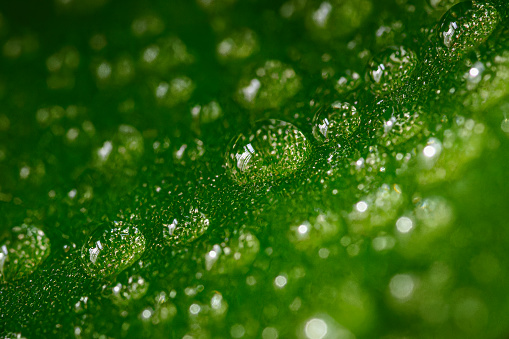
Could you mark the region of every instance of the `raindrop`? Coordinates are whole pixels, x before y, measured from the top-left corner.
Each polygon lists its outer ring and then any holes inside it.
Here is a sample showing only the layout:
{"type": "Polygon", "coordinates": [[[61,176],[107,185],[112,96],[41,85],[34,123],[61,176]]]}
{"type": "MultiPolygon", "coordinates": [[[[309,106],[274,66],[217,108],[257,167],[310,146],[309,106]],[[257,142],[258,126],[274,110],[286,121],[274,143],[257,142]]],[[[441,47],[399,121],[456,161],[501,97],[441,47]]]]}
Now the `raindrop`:
{"type": "Polygon", "coordinates": [[[322,1],[315,9],[310,11],[306,22],[309,29],[314,33],[317,38],[324,39],[328,39],[332,37],[343,37],[350,34],[363,25],[371,14],[373,8],[373,4],[371,0],[344,1],[337,0],[322,1]]]}
{"type": "Polygon", "coordinates": [[[230,175],[237,182],[242,185],[248,183],[252,183],[256,184],[262,182],[282,178],[294,173],[301,167],[310,153],[311,149],[308,141],[301,131],[291,123],[273,119],[260,123],[254,131],[247,135],[241,134],[236,137],[231,141],[226,154],[226,165],[230,175]]]}
{"type": "Polygon", "coordinates": [[[239,82],[236,98],[239,103],[246,108],[253,109],[261,109],[276,108],[280,106],[287,100],[295,95],[301,89],[301,79],[290,66],[286,65],[279,61],[275,60],[269,60],[261,67],[256,70],[255,76],[243,79],[239,82]]]}
{"type": "Polygon", "coordinates": [[[136,275],[132,275],[127,279],[127,283],[123,284],[119,282],[111,285],[106,288],[102,293],[106,296],[116,304],[119,305],[123,305],[128,304],[132,300],[137,300],[143,297],[146,293],[148,289],[148,284],[142,276],[136,275]]]}
{"type": "Polygon", "coordinates": [[[133,264],[137,260],[139,259],[145,250],[145,237],[134,225],[121,222],[113,222],[112,228],[105,229],[102,227],[97,230],[82,247],[81,254],[82,263],[85,270],[90,276],[102,278],[117,274],[133,264]]]}
{"type": "Polygon", "coordinates": [[[437,41],[436,46],[439,56],[444,62],[456,61],[460,59],[470,51],[478,46],[486,40],[495,29],[501,20],[499,13],[492,5],[475,1],[464,1],[455,5],[447,11],[438,24],[436,37],[437,41]]]}
{"type": "Polygon", "coordinates": [[[367,74],[371,82],[371,88],[377,95],[386,95],[403,86],[409,79],[417,64],[417,57],[413,51],[403,46],[396,47],[389,47],[376,56],[372,58],[368,65],[367,74]]]}
{"type": "Polygon", "coordinates": [[[246,28],[235,31],[220,42],[219,43],[216,48],[216,52],[218,57],[221,61],[227,61],[244,59],[250,56],[258,50],[258,40],[255,33],[249,29],[246,28]]]}
{"type": "Polygon", "coordinates": [[[209,228],[210,222],[206,215],[202,213],[196,208],[191,207],[188,213],[183,213],[178,217],[173,219],[173,221],[169,224],[163,224],[163,236],[166,242],[170,247],[175,246],[184,246],[194,241],[204,234],[207,230],[209,228]]]}
{"type": "Polygon", "coordinates": [[[37,268],[50,254],[50,240],[41,229],[34,226],[24,225],[14,227],[11,231],[10,237],[0,242],[0,278],[9,281],[16,280],[33,273],[37,268]]]}
{"type": "Polygon", "coordinates": [[[227,274],[239,270],[252,264],[256,257],[260,249],[260,243],[256,236],[248,231],[242,230],[231,237],[227,243],[217,244],[210,249],[205,256],[205,264],[207,270],[221,274],[227,274]]]}
{"type": "Polygon", "coordinates": [[[313,135],[319,142],[334,142],[336,143],[340,141],[342,137],[345,138],[352,136],[353,134],[359,127],[361,120],[356,108],[348,103],[335,102],[329,108],[321,109],[316,113],[314,118],[313,135]]]}

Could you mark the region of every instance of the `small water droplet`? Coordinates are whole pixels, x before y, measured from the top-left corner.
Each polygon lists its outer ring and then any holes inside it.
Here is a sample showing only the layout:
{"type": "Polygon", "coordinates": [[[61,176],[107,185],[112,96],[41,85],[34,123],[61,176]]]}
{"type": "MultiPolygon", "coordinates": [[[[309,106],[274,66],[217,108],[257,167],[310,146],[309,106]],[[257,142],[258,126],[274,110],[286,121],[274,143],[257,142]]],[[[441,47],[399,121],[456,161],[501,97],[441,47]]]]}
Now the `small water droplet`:
{"type": "Polygon", "coordinates": [[[276,108],[280,106],[287,100],[295,95],[301,89],[301,79],[290,66],[286,65],[279,61],[275,60],[269,60],[261,67],[256,70],[254,77],[250,77],[240,80],[236,96],[237,101],[243,106],[250,109],[259,109],[276,108]]]}
{"type": "Polygon", "coordinates": [[[226,165],[232,178],[240,184],[253,183],[258,183],[281,178],[289,175],[293,173],[302,166],[311,151],[309,142],[299,129],[290,123],[278,120],[271,119],[261,123],[250,133],[245,135],[241,134],[231,141],[226,154],[226,165]]]}
{"type": "Polygon", "coordinates": [[[409,79],[417,64],[417,57],[413,51],[403,46],[399,46],[397,47],[390,47],[386,49],[379,54],[372,58],[368,64],[367,74],[371,82],[371,88],[377,95],[386,95],[403,86],[409,79]]]}
{"type": "Polygon", "coordinates": [[[184,246],[194,241],[204,234],[210,226],[210,222],[206,215],[202,213],[196,208],[191,207],[188,213],[182,213],[178,216],[169,224],[163,224],[163,236],[166,242],[170,246],[184,246]]]}
{"type": "Polygon", "coordinates": [[[34,226],[24,225],[14,227],[11,231],[10,237],[0,243],[0,278],[7,281],[20,279],[22,277],[33,273],[37,268],[50,254],[50,240],[41,229],[34,226]]]}
{"type": "Polygon", "coordinates": [[[81,257],[83,266],[88,274],[92,276],[101,278],[117,274],[133,264],[137,260],[139,259],[145,250],[145,237],[134,225],[121,222],[114,222],[113,225],[107,224],[106,229],[100,226],[83,246],[81,252],[81,257]]]}
{"type": "Polygon", "coordinates": [[[346,138],[352,136],[359,126],[361,121],[360,116],[355,106],[348,104],[350,103],[335,102],[329,107],[321,109],[315,114],[313,128],[313,136],[320,142],[328,143],[329,142],[340,142],[342,138],[346,138]]]}

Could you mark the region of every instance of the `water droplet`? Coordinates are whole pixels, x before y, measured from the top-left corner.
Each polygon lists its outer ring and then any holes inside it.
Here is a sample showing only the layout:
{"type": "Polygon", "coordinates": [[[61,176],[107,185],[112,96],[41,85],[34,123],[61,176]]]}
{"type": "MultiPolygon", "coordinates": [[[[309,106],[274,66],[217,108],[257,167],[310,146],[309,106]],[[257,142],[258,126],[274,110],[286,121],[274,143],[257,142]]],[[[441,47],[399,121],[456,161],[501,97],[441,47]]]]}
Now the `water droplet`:
{"type": "Polygon", "coordinates": [[[121,222],[113,222],[113,228],[106,228],[102,227],[97,230],[82,247],[81,256],[83,266],[88,274],[94,277],[102,278],[117,274],[133,264],[137,260],[139,259],[145,250],[145,238],[141,232],[134,226],[130,224],[121,222]]]}
{"type": "Polygon", "coordinates": [[[348,103],[335,102],[329,107],[321,109],[316,113],[314,118],[313,135],[318,141],[326,143],[331,142],[340,142],[342,138],[347,138],[353,135],[353,134],[359,127],[361,120],[356,108],[348,103]]]}
{"type": "Polygon", "coordinates": [[[404,274],[396,274],[391,280],[389,286],[390,291],[393,296],[398,299],[403,300],[407,299],[411,296],[414,291],[415,285],[414,279],[410,275],[404,274]]]}
{"type": "Polygon", "coordinates": [[[350,70],[346,70],[338,79],[335,84],[334,87],[339,94],[343,94],[348,93],[353,91],[359,87],[363,80],[361,76],[357,72],[350,70]]]}
{"type": "Polygon", "coordinates": [[[221,61],[228,61],[235,60],[244,59],[250,56],[257,51],[258,47],[258,40],[255,33],[251,30],[246,28],[235,31],[221,41],[217,46],[216,50],[218,57],[221,61]]]}
{"type": "Polygon", "coordinates": [[[115,282],[115,283],[107,287],[102,293],[111,300],[118,305],[125,305],[133,300],[137,300],[143,297],[146,293],[148,289],[148,284],[142,276],[136,275],[132,275],[127,279],[127,283],[123,284],[119,282],[115,282]]]}
{"type": "Polygon", "coordinates": [[[232,178],[240,184],[255,183],[278,179],[289,175],[293,173],[302,166],[311,151],[310,146],[308,141],[301,131],[292,124],[287,122],[272,119],[261,123],[258,126],[252,133],[246,135],[241,134],[233,139],[230,144],[226,156],[226,165],[232,178]]]}
{"type": "Polygon", "coordinates": [[[260,243],[256,236],[250,232],[245,230],[240,230],[238,233],[233,235],[227,243],[217,244],[212,246],[205,256],[205,265],[207,270],[221,274],[227,274],[249,266],[255,259],[260,249],[260,243]]]}
{"type": "Polygon", "coordinates": [[[417,222],[431,230],[446,227],[451,223],[454,217],[453,211],[449,203],[444,198],[438,197],[430,197],[423,200],[417,204],[415,210],[415,214],[417,222]]]}
{"type": "Polygon", "coordinates": [[[153,89],[153,93],[157,103],[160,105],[168,107],[173,107],[181,103],[185,102],[189,100],[196,86],[192,79],[188,77],[184,76],[180,76],[175,78],[168,82],[166,81],[157,81],[150,83],[153,89]]]}
{"type": "Polygon", "coordinates": [[[349,227],[352,233],[364,233],[372,230],[376,230],[376,228],[386,226],[397,217],[398,210],[404,203],[404,197],[399,186],[396,185],[390,186],[384,183],[380,188],[367,196],[362,200],[355,204],[352,210],[347,216],[347,220],[349,223],[349,227]]]}
{"type": "Polygon", "coordinates": [[[156,35],[160,33],[164,30],[165,25],[161,18],[155,15],[149,15],[144,15],[137,18],[132,22],[131,29],[133,33],[136,37],[143,37],[147,36],[156,35]]]}
{"type": "Polygon", "coordinates": [[[99,168],[112,175],[115,173],[119,173],[131,175],[133,174],[139,160],[144,152],[144,142],[143,137],[139,131],[133,127],[128,125],[120,125],[117,132],[111,141],[107,141],[99,148],[95,151],[94,155],[95,165],[99,168]]]}
{"type": "Polygon", "coordinates": [[[170,36],[159,39],[156,44],[148,45],[142,52],[140,60],[141,66],[146,69],[154,72],[158,74],[167,74],[169,70],[178,66],[193,63],[194,57],[188,53],[186,45],[178,38],[174,36],[170,36]]]}
{"type": "Polygon", "coordinates": [[[417,64],[417,57],[413,51],[403,46],[397,47],[389,47],[376,56],[372,58],[368,64],[367,74],[371,81],[371,89],[376,93],[380,95],[386,95],[403,86],[409,79],[417,64]]]}
{"type": "Polygon", "coordinates": [[[501,124],[501,128],[505,133],[509,133],[509,119],[505,118],[502,122],[501,124]]]}
{"type": "Polygon", "coordinates": [[[457,4],[449,9],[439,22],[437,30],[437,50],[440,58],[445,62],[456,61],[462,58],[465,54],[485,41],[495,29],[501,20],[499,13],[492,5],[475,1],[465,1],[457,4]]]}
{"type": "Polygon", "coordinates": [[[372,12],[373,4],[371,0],[344,1],[332,0],[321,2],[315,9],[310,11],[306,21],[308,28],[314,33],[317,38],[324,39],[329,39],[332,37],[343,37],[350,34],[363,25],[364,22],[368,19],[372,12]]]}
{"type": "Polygon", "coordinates": [[[307,221],[302,222],[295,225],[291,226],[288,235],[289,240],[294,244],[297,249],[302,250],[315,250],[320,247],[329,240],[337,236],[340,231],[343,231],[343,222],[339,216],[331,212],[324,214],[320,213],[315,217],[311,218],[307,221]]]}
{"type": "Polygon", "coordinates": [[[292,68],[276,60],[269,60],[261,67],[257,69],[255,77],[246,78],[240,81],[236,95],[237,101],[243,106],[250,109],[259,109],[276,108],[280,106],[287,100],[295,95],[301,89],[301,80],[292,68]]]}
{"type": "Polygon", "coordinates": [[[169,224],[163,224],[163,236],[166,242],[170,247],[177,246],[184,246],[194,241],[204,234],[210,226],[210,222],[206,215],[202,213],[196,208],[191,207],[188,213],[182,213],[169,224]]]}
{"type": "Polygon", "coordinates": [[[37,268],[50,254],[50,240],[41,229],[34,226],[24,225],[14,227],[11,231],[10,237],[0,243],[0,278],[9,281],[16,280],[33,273],[37,268]]]}

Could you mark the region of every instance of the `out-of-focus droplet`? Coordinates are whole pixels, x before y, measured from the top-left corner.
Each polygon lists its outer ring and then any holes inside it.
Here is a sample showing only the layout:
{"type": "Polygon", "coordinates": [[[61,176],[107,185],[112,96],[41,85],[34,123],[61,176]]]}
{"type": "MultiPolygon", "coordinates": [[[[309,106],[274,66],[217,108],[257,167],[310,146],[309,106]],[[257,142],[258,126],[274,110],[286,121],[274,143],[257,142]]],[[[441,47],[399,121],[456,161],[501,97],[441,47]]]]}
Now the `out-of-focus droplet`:
{"type": "Polygon", "coordinates": [[[0,244],[0,278],[9,281],[16,280],[33,273],[38,267],[50,254],[50,240],[41,229],[34,226],[24,224],[16,227],[11,230],[10,237],[4,240],[0,244]]]}
{"type": "Polygon", "coordinates": [[[139,161],[144,152],[144,139],[140,132],[134,127],[127,125],[120,125],[117,132],[113,137],[111,141],[104,142],[102,146],[95,150],[94,155],[94,162],[95,166],[112,176],[117,173],[121,173],[129,175],[133,175],[135,172],[139,161]]]}
{"type": "Polygon", "coordinates": [[[148,284],[142,276],[136,275],[131,275],[127,280],[125,284],[118,282],[116,282],[109,286],[103,291],[103,295],[107,296],[111,300],[118,305],[128,305],[131,301],[140,299],[145,295],[148,289],[148,284]]]}
{"type": "Polygon", "coordinates": [[[190,64],[194,62],[194,57],[188,52],[185,44],[178,38],[174,36],[170,36],[159,39],[155,44],[148,45],[142,52],[140,60],[141,67],[147,70],[161,74],[166,74],[170,70],[178,66],[190,64]]]}
{"type": "Polygon", "coordinates": [[[255,259],[259,251],[260,247],[259,240],[250,231],[242,230],[232,236],[227,243],[213,245],[211,249],[205,254],[205,265],[207,270],[221,274],[228,274],[240,270],[244,268],[248,268],[255,259]]]}
{"type": "Polygon", "coordinates": [[[185,246],[199,238],[206,232],[210,225],[210,221],[206,215],[201,212],[196,208],[190,208],[187,213],[183,213],[175,218],[168,224],[163,224],[163,236],[167,244],[171,247],[185,246]]]}
{"type": "Polygon", "coordinates": [[[141,37],[157,35],[163,31],[165,27],[164,23],[160,17],[152,14],[144,15],[137,18],[132,22],[131,27],[132,33],[137,37],[141,37]]]}
{"type": "Polygon", "coordinates": [[[345,94],[353,91],[359,87],[363,80],[360,74],[354,71],[350,70],[346,70],[342,75],[341,73],[334,86],[334,87],[339,94],[345,94]]]}
{"type": "Polygon", "coordinates": [[[173,79],[169,81],[159,81],[151,83],[153,90],[154,97],[156,101],[159,105],[164,106],[170,108],[185,102],[189,100],[196,86],[192,79],[186,76],[180,76],[173,79]]]}
{"type": "Polygon", "coordinates": [[[250,56],[258,50],[258,40],[256,35],[251,29],[244,28],[233,32],[228,36],[219,42],[216,48],[216,52],[219,60],[223,61],[227,61],[238,60],[244,59],[250,56]]]}
{"type": "Polygon", "coordinates": [[[290,66],[286,65],[279,61],[275,60],[269,60],[261,67],[256,70],[254,77],[250,77],[243,79],[239,82],[236,98],[239,103],[243,106],[250,109],[261,109],[276,108],[280,106],[299,91],[301,87],[301,79],[290,66]]]}
{"type": "Polygon", "coordinates": [[[350,34],[363,25],[365,21],[369,18],[372,12],[373,4],[371,0],[344,1],[338,0],[328,0],[315,5],[306,18],[306,23],[309,30],[319,39],[329,39],[333,37],[343,37],[350,34]]]}
{"type": "Polygon", "coordinates": [[[371,82],[371,87],[374,92],[380,95],[386,95],[403,86],[409,80],[412,73],[417,65],[417,57],[413,51],[403,46],[397,47],[390,47],[386,49],[379,54],[372,58],[368,64],[367,74],[371,82]]]}
{"type": "Polygon", "coordinates": [[[100,226],[83,246],[81,252],[81,258],[84,269],[89,275],[99,278],[103,278],[117,274],[132,265],[135,261],[139,259],[145,250],[145,238],[141,232],[132,224],[120,222],[114,222],[112,225],[108,224],[106,229],[100,226]]]}
{"type": "Polygon", "coordinates": [[[233,139],[228,147],[226,155],[226,165],[229,173],[236,182],[243,185],[249,183],[257,184],[266,181],[278,179],[292,174],[303,165],[311,151],[309,142],[299,129],[290,123],[278,120],[271,119],[261,123],[253,131],[246,135],[241,134],[233,139]]]}
{"type": "Polygon", "coordinates": [[[339,142],[343,138],[351,137],[358,128],[361,121],[360,116],[355,106],[348,104],[350,103],[335,102],[329,107],[320,110],[315,114],[313,126],[313,135],[318,141],[326,143],[331,142],[339,142]]]}
{"type": "Polygon", "coordinates": [[[465,1],[457,4],[450,8],[441,19],[438,25],[436,33],[436,47],[440,58],[445,62],[456,61],[460,59],[470,51],[478,46],[486,40],[496,28],[501,20],[500,16],[496,8],[488,3],[483,3],[475,1],[465,1]]]}

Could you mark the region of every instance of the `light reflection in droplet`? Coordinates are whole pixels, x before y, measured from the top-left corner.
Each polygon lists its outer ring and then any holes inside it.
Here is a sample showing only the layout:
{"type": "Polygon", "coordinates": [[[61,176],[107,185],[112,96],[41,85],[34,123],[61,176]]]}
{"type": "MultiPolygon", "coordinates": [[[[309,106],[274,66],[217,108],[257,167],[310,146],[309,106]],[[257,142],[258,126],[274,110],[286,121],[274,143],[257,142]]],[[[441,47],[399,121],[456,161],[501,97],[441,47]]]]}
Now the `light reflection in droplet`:
{"type": "Polygon", "coordinates": [[[368,205],[365,201],[361,201],[357,203],[356,206],[357,211],[361,212],[362,213],[366,211],[367,211],[368,207],[368,205]]]}
{"type": "Polygon", "coordinates": [[[404,274],[398,274],[393,277],[390,282],[389,287],[391,294],[396,298],[401,300],[409,298],[412,294],[414,290],[415,286],[414,279],[410,275],[404,274]]]}
{"type": "Polygon", "coordinates": [[[285,276],[281,275],[280,275],[276,277],[274,281],[275,285],[279,288],[284,288],[287,283],[287,278],[285,276]]]}
{"type": "Polygon", "coordinates": [[[312,339],[320,339],[324,338],[327,334],[328,330],[328,327],[325,321],[321,319],[317,318],[313,318],[306,323],[305,328],[305,333],[307,338],[312,339]]]}
{"type": "Polygon", "coordinates": [[[396,227],[399,232],[403,233],[407,233],[413,229],[414,225],[413,226],[413,222],[410,218],[406,217],[400,217],[396,222],[396,227]]]}

